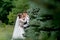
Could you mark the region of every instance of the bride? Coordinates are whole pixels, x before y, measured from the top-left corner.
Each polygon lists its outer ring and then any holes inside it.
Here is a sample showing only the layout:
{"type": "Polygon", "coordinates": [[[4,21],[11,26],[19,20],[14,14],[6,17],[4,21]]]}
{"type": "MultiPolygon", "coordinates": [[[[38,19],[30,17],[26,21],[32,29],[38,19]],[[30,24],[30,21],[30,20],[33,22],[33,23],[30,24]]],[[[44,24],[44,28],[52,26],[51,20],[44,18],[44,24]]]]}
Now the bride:
{"type": "Polygon", "coordinates": [[[14,32],[13,33],[12,40],[23,39],[24,39],[26,38],[22,35],[25,33],[23,26],[26,21],[22,14],[18,14],[17,19],[15,25],[14,32]]]}

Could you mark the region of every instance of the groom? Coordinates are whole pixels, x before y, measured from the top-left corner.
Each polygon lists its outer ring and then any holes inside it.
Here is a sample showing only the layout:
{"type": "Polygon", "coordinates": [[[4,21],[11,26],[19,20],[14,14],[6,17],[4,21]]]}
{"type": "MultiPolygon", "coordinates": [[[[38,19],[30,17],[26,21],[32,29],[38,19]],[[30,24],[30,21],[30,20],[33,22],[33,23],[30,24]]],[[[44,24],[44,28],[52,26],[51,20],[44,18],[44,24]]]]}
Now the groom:
{"type": "MultiPolygon", "coordinates": [[[[22,27],[24,28],[25,32],[27,31],[25,29],[29,27],[29,16],[25,10],[22,15],[23,15],[24,19],[25,21],[26,19],[26,21],[22,27]]],[[[26,37],[25,33],[24,32],[23,36],[26,37]]]]}
{"type": "Polygon", "coordinates": [[[26,21],[23,26],[25,30],[28,26],[29,28],[29,16],[25,10],[23,13],[23,17],[24,16],[26,21]]]}

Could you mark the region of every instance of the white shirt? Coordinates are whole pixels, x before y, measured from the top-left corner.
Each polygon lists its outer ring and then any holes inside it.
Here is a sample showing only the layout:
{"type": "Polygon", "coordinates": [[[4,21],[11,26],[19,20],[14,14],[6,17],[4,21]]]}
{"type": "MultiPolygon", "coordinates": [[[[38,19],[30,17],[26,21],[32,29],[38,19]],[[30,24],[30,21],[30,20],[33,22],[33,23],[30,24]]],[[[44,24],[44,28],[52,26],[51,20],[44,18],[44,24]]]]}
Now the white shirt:
{"type": "Polygon", "coordinates": [[[25,19],[27,22],[27,24],[23,25],[23,27],[27,27],[29,24],[29,16],[27,15],[25,19]]]}

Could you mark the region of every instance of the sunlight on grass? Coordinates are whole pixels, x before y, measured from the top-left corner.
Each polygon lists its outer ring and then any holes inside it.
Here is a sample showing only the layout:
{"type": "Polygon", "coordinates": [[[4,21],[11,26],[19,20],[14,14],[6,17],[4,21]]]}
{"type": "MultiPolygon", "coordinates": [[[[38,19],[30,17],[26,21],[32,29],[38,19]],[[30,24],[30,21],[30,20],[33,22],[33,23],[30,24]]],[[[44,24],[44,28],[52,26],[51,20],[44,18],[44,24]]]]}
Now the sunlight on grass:
{"type": "Polygon", "coordinates": [[[13,31],[13,26],[9,25],[5,26],[7,27],[0,27],[0,40],[11,40],[12,35],[13,31]]]}

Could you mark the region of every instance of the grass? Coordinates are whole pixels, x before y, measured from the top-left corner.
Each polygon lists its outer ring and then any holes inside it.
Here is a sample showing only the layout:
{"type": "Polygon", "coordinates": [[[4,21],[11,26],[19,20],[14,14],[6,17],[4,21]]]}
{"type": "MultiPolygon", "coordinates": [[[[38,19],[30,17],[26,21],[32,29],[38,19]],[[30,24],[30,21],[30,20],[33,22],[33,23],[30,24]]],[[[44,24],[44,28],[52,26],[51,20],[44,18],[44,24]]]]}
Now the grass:
{"type": "MultiPolygon", "coordinates": [[[[0,40],[11,40],[14,28],[14,26],[10,25],[5,25],[5,28],[4,26],[3,28],[4,24],[3,26],[1,24],[0,27],[0,40]]],[[[28,38],[27,38],[26,40],[32,40],[28,38]]]]}
{"type": "Polygon", "coordinates": [[[0,40],[11,40],[13,31],[13,26],[9,25],[6,25],[6,27],[0,27],[0,40]]]}

